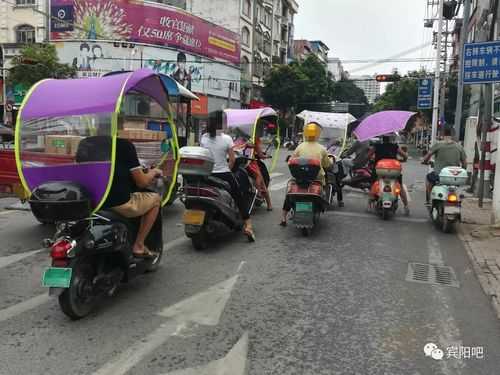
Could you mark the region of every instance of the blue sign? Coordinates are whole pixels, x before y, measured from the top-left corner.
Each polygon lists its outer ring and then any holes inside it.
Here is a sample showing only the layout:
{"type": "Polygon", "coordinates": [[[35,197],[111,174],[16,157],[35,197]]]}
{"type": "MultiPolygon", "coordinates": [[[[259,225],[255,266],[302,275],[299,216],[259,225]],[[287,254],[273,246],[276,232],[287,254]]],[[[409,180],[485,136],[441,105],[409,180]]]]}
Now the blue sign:
{"type": "Polygon", "coordinates": [[[58,6],[51,6],[51,31],[58,32],[73,31],[74,27],[73,28],[74,20],[74,9],[73,5],[62,5],[58,6]]]}
{"type": "Polygon", "coordinates": [[[500,41],[492,41],[494,42],[472,43],[468,43],[464,45],[463,60],[463,80],[464,84],[476,84],[500,82],[500,41]]]}
{"type": "Polygon", "coordinates": [[[428,109],[432,108],[432,101],[433,81],[431,78],[419,79],[418,91],[417,108],[420,109],[428,109]]]}

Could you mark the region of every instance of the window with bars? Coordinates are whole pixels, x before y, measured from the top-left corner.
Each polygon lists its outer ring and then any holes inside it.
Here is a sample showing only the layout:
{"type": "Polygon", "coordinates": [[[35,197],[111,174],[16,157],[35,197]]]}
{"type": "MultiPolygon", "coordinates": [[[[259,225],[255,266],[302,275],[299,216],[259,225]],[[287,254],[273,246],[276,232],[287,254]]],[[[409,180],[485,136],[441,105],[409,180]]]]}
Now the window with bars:
{"type": "Polygon", "coordinates": [[[16,6],[31,6],[36,5],[36,0],[16,0],[16,6]]]}
{"type": "Polygon", "coordinates": [[[35,29],[33,26],[27,25],[22,25],[16,28],[16,42],[19,43],[23,43],[27,44],[30,43],[34,43],[36,42],[35,29]]]}
{"type": "Polygon", "coordinates": [[[250,44],[250,32],[248,28],[243,26],[241,34],[242,42],[245,46],[249,46],[250,44]]]}

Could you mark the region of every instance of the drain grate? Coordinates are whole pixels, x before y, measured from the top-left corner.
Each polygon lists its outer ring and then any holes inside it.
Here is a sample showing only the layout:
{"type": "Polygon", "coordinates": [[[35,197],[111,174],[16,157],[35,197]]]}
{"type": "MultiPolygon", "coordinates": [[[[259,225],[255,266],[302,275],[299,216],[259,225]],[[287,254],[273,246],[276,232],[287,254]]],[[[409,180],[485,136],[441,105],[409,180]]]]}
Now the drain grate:
{"type": "Polygon", "coordinates": [[[409,263],[407,272],[406,281],[430,284],[435,285],[441,285],[455,287],[460,287],[454,271],[451,267],[447,266],[431,264],[413,263],[409,263]]]}

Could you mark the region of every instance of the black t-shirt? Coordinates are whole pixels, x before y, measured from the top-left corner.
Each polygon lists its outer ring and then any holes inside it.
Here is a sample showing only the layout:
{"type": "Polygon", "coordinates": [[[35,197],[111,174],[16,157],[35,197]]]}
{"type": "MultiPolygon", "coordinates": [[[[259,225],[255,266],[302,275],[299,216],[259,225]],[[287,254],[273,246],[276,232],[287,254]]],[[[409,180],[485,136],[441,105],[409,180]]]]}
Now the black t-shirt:
{"type": "Polygon", "coordinates": [[[103,206],[104,208],[108,208],[122,205],[129,201],[131,193],[136,190],[136,186],[131,174],[132,171],[136,169],[141,168],[135,147],[131,142],[125,139],[118,138],[116,145],[116,155],[114,176],[111,189],[106,201],[103,206]]]}
{"type": "Polygon", "coordinates": [[[379,144],[375,144],[375,163],[382,159],[397,159],[398,152],[399,148],[398,144],[390,143],[381,143],[379,144]]]}

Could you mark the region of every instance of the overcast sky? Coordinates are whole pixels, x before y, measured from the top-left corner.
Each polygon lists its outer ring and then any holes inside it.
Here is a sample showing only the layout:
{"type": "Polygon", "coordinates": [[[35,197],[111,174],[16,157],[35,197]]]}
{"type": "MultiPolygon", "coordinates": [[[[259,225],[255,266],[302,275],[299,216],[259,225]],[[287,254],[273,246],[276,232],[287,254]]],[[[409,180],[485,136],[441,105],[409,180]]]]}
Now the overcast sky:
{"type": "MultiPolygon", "coordinates": [[[[432,37],[432,30],[423,28],[423,22],[426,12],[426,0],[298,0],[300,8],[295,20],[295,39],[321,40],[330,47],[330,57],[339,57],[344,60],[389,58],[404,51],[431,41],[432,37]]],[[[423,64],[433,71],[432,63],[413,62],[407,63],[396,62],[366,69],[357,72],[353,71],[368,64],[344,64],[344,68],[354,75],[381,73],[390,73],[394,67],[401,73],[417,69],[423,64]]],[[[429,58],[435,53],[431,46],[422,50],[410,54],[404,57],[429,58]]]]}

